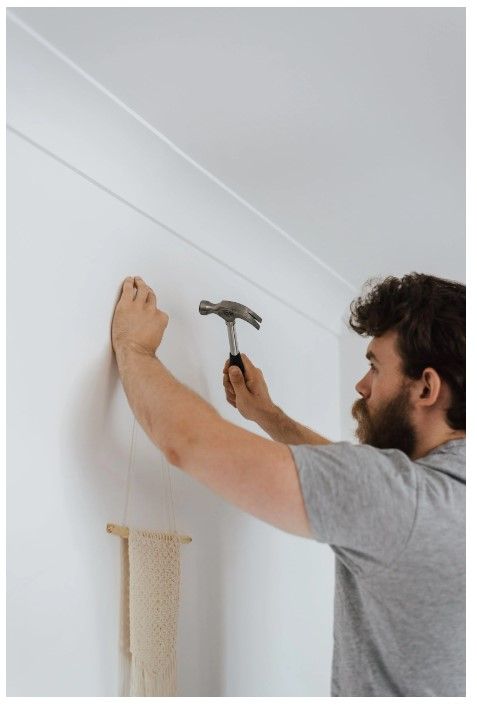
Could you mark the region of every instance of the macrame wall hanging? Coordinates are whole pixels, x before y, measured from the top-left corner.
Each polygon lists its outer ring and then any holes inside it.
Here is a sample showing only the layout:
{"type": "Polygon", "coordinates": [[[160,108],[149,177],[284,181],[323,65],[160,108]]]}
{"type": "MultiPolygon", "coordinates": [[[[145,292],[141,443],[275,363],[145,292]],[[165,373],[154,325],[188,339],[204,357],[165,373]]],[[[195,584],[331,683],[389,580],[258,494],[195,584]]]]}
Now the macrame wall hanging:
{"type": "Polygon", "coordinates": [[[171,498],[167,507],[169,531],[159,531],[127,527],[131,476],[135,443],[136,421],[134,416],[129,459],[126,499],[122,525],[107,523],[107,531],[120,537],[121,578],[119,646],[119,696],[177,696],[176,675],[176,643],[180,593],[180,555],[181,545],[192,541],[191,537],[178,534],[176,528],[171,472],[167,459],[162,455],[162,478],[171,498]]]}

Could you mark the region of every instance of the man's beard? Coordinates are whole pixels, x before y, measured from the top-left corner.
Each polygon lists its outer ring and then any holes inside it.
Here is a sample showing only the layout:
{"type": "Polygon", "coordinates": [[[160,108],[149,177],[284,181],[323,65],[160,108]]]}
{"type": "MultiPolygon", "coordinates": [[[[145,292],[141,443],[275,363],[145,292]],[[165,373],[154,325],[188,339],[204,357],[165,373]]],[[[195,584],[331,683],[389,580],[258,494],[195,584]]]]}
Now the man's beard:
{"type": "Polygon", "coordinates": [[[401,450],[410,458],[416,446],[416,434],[410,418],[409,399],[409,389],[405,387],[402,392],[393,399],[383,405],[370,418],[364,398],[354,402],[351,413],[358,422],[355,434],[361,444],[367,444],[382,449],[395,448],[401,450]]]}

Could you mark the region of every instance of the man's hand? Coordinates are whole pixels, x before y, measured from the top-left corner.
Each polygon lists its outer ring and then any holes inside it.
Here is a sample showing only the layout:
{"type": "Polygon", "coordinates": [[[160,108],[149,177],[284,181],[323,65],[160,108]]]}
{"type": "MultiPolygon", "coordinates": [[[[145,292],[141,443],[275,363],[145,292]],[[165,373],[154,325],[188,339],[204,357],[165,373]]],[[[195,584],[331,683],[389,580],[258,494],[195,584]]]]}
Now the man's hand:
{"type": "Polygon", "coordinates": [[[123,346],[131,347],[140,352],[154,356],[156,351],[160,344],[169,319],[168,314],[156,308],[156,297],[152,289],[139,277],[127,277],[123,283],[122,293],[115,309],[111,329],[111,338],[113,349],[116,355],[123,346]]]}
{"type": "Polygon", "coordinates": [[[258,422],[268,415],[277,408],[270,397],[266,383],[261,370],[255,367],[247,356],[241,351],[241,356],[245,370],[245,380],[239,367],[234,366],[230,369],[230,360],[226,361],[223,371],[223,382],[227,401],[238,410],[244,418],[258,422]]]}

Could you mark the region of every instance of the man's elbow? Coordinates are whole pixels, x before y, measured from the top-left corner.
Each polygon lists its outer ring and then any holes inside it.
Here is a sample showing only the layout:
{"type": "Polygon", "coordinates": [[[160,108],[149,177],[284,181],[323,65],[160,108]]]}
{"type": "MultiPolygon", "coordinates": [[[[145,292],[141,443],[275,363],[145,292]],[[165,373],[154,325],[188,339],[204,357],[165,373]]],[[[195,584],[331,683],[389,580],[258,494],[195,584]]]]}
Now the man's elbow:
{"type": "Polygon", "coordinates": [[[191,453],[194,448],[197,436],[185,434],[178,437],[176,437],[174,441],[164,446],[163,452],[170,465],[171,465],[177,468],[185,469],[184,466],[190,463],[191,453]]]}
{"type": "Polygon", "coordinates": [[[186,470],[193,464],[203,457],[204,447],[213,437],[213,433],[218,429],[219,425],[223,420],[214,409],[212,416],[202,416],[200,421],[196,421],[194,427],[189,422],[180,424],[176,427],[174,438],[166,445],[162,449],[169,463],[175,467],[186,470]]]}
{"type": "Polygon", "coordinates": [[[176,449],[168,446],[163,451],[166,458],[170,465],[175,466],[173,467],[181,468],[181,462],[182,458],[176,449]]]}
{"type": "Polygon", "coordinates": [[[156,447],[160,449],[170,465],[180,468],[184,461],[185,457],[185,452],[190,445],[190,430],[185,426],[184,422],[180,422],[174,425],[171,425],[167,432],[153,429],[150,437],[156,447]]]}

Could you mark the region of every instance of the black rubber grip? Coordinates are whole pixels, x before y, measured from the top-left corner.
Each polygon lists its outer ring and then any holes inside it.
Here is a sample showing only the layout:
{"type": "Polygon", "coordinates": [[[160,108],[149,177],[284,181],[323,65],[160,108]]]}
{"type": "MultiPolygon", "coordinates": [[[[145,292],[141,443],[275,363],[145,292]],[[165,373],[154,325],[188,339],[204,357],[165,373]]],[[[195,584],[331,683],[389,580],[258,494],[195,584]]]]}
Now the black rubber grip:
{"type": "Polygon", "coordinates": [[[230,357],[229,366],[238,366],[241,370],[244,375],[245,375],[245,369],[240,353],[239,353],[235,355],[230,354],[230,357]]]}

